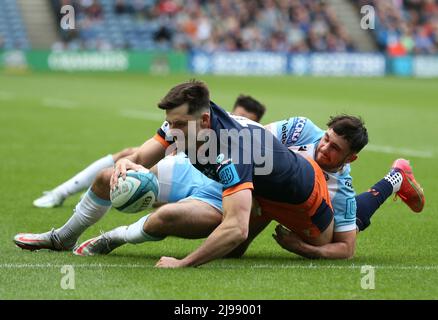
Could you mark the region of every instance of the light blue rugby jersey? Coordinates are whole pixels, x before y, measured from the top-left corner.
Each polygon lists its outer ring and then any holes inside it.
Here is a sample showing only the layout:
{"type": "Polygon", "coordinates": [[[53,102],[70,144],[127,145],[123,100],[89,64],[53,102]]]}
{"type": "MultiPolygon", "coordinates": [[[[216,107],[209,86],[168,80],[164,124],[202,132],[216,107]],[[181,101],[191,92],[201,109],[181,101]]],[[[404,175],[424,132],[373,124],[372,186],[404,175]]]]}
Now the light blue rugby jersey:
{"type": "MultiPolygon", "coordinates": [[[[356,229],[356,207],[355,192],[352,185],[352,178],[350,174],[351,166],[347,164],[339,171],[335,173],[323,171],[326,177],[328,189],[334,211],[334,232],[344,232],[356,229]]],[[[274,136],[278,139],[291,150],[295,152],[302,153],[314,159],[316,149],[325,132],[313,123],[310,119],[303,117],[293,117],[288,119],[269,124],[265,127],[272,132],[274,136]]]]}

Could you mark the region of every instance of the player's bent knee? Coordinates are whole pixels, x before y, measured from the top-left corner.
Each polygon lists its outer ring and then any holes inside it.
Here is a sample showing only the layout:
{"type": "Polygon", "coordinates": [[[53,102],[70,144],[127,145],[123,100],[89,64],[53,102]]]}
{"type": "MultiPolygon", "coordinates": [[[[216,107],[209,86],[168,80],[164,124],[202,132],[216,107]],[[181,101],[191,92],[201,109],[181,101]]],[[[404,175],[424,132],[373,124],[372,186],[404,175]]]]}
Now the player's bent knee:
{"type": "Polygon", "coordinates": [[[92,191],[99,197],[103,199],[109,199],[110,189],[110,182],[113,171],[113,169],[112,168],[108,168],[99,172],[94,181],[92,187],[92,191]]]}
{"type": "Polygon", "coordinates": [[[108,169],[104,169],[99,172],[95,179],[94,184],[105,187],[110,187],[111,175],[112,177],[113,169],[111,168],[106,168],[108,169]]]}
{"type": "Polygon", "coordinates": [[[159,218],[155,211],[154,213],[150,214],[148,218],[149,219],[146,219],[143,225],[143,230],[146,234],[163,238],[167,236],[165,233],[167,232],[163,232],[163,228],[165,231],[166,226],[159,218]]]}
{"type": "Polygon", "coordinates": [[[177,221],[181,218],[181,214],[177,211],[175,205],[165,205],[161,207],[151,216],[151,217],[159,223],[162,224],[174,224],[179,222],[177,221]]]}
{"type": "Polygon", "coordinates": [[[166,204],[153,213],[149,217],[146,221],[143,227],[144,232],[151,234],[158,234],[167,233],[175,228],[184,225],[184,221],[181,212],[177,211],[177,207],[173,204],[166,204]]]}

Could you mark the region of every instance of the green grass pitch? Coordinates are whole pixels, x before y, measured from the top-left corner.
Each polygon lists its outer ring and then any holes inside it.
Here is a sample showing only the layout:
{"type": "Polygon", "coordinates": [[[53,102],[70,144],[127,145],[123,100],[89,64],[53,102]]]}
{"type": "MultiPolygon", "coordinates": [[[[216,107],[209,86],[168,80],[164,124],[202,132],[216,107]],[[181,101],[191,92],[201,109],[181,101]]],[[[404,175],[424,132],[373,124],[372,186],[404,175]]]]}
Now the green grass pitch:
{"type": "MultiPolygon", "coordinates": [[[[32,207],[32,201],[42,193],[68,178],[96,159],[125,147],[138,145],[153,135],[163,118],[163,114],[155,105],[170,87],[193,76],[149,76],[134,74],[92,74],[43,73],[39,74],[0,74],[0,199],[0,299],[355,299],[438,299],[438,198],[436,183],[438,169],[437,160],[438,80],[382,78],[374,79],[290,77],[198,77],[209,84],[213,101],[229,110],[236,96],[241,93],[252,95],[267,105],[268,111],[262,123],[297,115],[307,116],[323,128],[330,115],[343,112],[360,115],[365,119],[370,135],[370,143],[353,166],[355,192],[363,192],[384,176],[395,157],[404,157],[411,160],[418,180],[426,191],[426,208],[420,215],[413,215],[402,202],[388,200],[373,217],[371,227],[359,235],[355,257],[345,261],[306,260],[281,249],[272,238],[273,224],[259,236],[242,259],[218,260],[197,268],[170,270],[155,269],[154,265],[161,255],[183,257],[196,248],[203,241],[169,238],[161,242],[122,247],[108,256],[87,258],[65,253],[23,251],[13,246],[12,239],[17,232],[43,232],[63,224],[70,216],[79,196],[68,199],[60,209],[38,209],[32,207]],[[75,290],[62,290],[63,265],[73,265],[75,273],[75,290]],[[362,289],[361,282],[366,274],[360,272],[363,265],[375,266],[375,289],[362,289]]],[[[101,221],[83,234],[83,240],[119,225],[132,223],[140,218],[141,214],[127,215],[111,210],[101,221]]]]}

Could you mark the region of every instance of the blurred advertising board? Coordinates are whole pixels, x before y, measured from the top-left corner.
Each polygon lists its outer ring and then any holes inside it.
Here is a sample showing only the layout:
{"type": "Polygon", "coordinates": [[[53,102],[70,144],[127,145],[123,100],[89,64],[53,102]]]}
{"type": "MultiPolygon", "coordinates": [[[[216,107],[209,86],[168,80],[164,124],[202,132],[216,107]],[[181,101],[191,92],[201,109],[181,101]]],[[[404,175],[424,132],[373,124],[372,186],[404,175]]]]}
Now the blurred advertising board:
{"type": "Polygon", "coordinates": [[[34,50],[29,52],[15,51],[11,51],[0,53],[0,66],[7,70],[62,71],[72,72],[81,71],[93,72],[94,71],[105,71],[118,72],[122,71],[143,72],[158,74],[179,73],[184,73],[188,71],[187,68],[188,63],[186,54],[175,52],[139,52],[117,51],[105,51],[101,52],[87,51],[40,51],[34,50]]]}
{"type": "Polygon", "coordinates": [[[438,77],[438,56],[417,56],[414,58],[413,65],[413,72],[414,76],[421,77],[438,77]]]}
{"type": "Polygon", "coordinates": [[[190,68],[192,72],[200,74],[207,74],[256,75],[279,75],[286,74],[303,75],[326,76],[384,76],[386,67],[385,56],[380,54],[348,53],[332,53],[294,54],[263,52],[217,52],[213,53],[195,52],[191,55],[190,64],[190,68]]]}

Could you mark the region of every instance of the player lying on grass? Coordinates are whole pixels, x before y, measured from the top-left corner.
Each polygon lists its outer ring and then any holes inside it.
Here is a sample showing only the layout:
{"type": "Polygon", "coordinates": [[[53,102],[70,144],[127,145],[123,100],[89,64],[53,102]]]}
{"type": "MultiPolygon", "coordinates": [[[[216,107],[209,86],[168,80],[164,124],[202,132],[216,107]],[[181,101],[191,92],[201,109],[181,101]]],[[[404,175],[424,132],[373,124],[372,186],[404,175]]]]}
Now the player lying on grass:
{"type": "MultiPolygon", "coordinates": [[[[140,164],[146,167],[151,167],[164,157],[167,148],[175,143],[172,137],[177,137],[176,142],[190,156],[195,156],[189,160],[203,173],[219,181],[223,186],[223,218],[220,224],[208,237],[202,246],[183,260],[164,257],[156,264],[160,267],[173,267],[196,266],[226,255],[230,253],[259,232],[269,223],[267,217],[275,220],[298,233],[305,241],[314,245],[322,245],[331,242],[333,234],[333,213],[324,175],[321,169],[314,161],[291,152],[260,125],[245,118],[233,119],[222,109],[210,101],[207,87],[201,82],[187,82],[172,88],[158,106],[166,111],[167,124],[159,129],[154,139],[149,140],[133,155],[117,163],[115,170],[103,171],[78,205],[72,219],[80,217],[78,222],[82,226],[95,222],[110,209],[108,181],[114,187],[119,175],[125,176],[126,169],[134,168],[140,164]],[[262,222],[250,220],[253,193],[260,205],[264,218],[262,222]],[[207,132],[208,142],[202,143],[188,139],[189,125],[195,129],[195,137],[207,132]],[[247,139],[222,138],[222,132],[243,134],[251,140],[250,149],[246,148],[247,139]],[[200,158],[198,152],[207,144],[208,162],[200,158]],[[170,141],[166,140],[168,131],[170,135],[170,141]],[[233,160],[223,154],[233,155],[233,160]],[[217,160],[211,162],[211,156],[217,160]]],[[[51,239],[59,238],[60,231],[52,232],[51,239]]],[[[62,243],[60,247],[65,248],[66,244],[62,243]]]]}
{"type": "MultiPolygon", "coordinates": [[[[100,171],[106,168],[112,168],[118,160],[131,155],[137,151],[138,147],[132,147],[106,156],[97,160],[68,180],[59,185],[50,191],[45,191],[43,196],[33,201],[33,205],[40,208],[49,208],[61,206],[67,198],[90,187],[95,178],[100,171]]],[[[234,104],[232,113],[239,116],[242,116],[254,121],[259,122],[267,109],[261,103],[249,96],[244,95],[240,95],[236,100],[234,104]]]]}
{"type": "MultiPolygon", "coordinates": [[[[306,118],[291,118],[285,121],[276,122],[266,126],[280,139],[284,131],[282,142],[289,142],[289,149],[301,153],[306,153],[314,157],[320,165],[324,167],[330,195],[334,210],[334,234],[332,243],[322,246],[312,246],[306,243],[292,232],[278,226],[274,237],[283,248],[309,258],[348,258],[354,255],[356,228],[362,231],[369,225],[370,217],[388,197],[394,193],[398,195],[416,212],[421,211],[424,204],[424,199],[421,188],[416,183],[408,162],[403,159],[398,159],[393,163],[391,171],[369,191],[355,197],[351,182],[349,162],[353,161],[358,156],[348,157],[352,150],[345,137],[334,131],[342,132],[342,126],[336,124],[343,120],[355,121],[358,125],[360,119],[348,117],[335,117],[328,124],[329,129],[325,133],[306,118]],[[356,218],[356,201],[358,217],[356,218]],[[305,144],[310,141],[314,143],[305,144]]],[[[178,212],[179,203],[175,205],[142,218],[139,222],[129,226],[123,226],[105,233],[98,237],[85,241],[74,250],[75,254],[84,255],[106,254],[126,243],[138,243],[150,240],[164,239],[167,235],[175,235],[189,238],[186,233],[196,225],[196,221],[187,221],[186,217],[178,212]],[[131,241],[129,234],[133,228],[137,228],[138,236],[135,241],[131,241]],[[175,233],[175,226],[179,227],[181,231],[175,233]]],[[[172,193],[178,193],[179,186],[184,184],[186,173],[192,171],[191,176],[196,177],[196,171],[187,160],[186,165],[168,171],[173,173],[172,193]],[[185,176],[183,180],[179,179],[181,173],[185,176]]],[[[204,215],[211,215],[210,221],[214,223],[216,213],[206,210],[204,215]]],[[[221,188],[218,184],[216,190],[212,189],[216,199],[220,197],[221,188]]],[[[206,229],[215,229],[213,225],[206,229]]],[[[351,132],[346,137],[352,136],[351,132]]],[[[197,237],[193,234],[191,238],[197,237]]]]}
{"type": "MultiPolygon", "coordinates": [[[[162,240],[161,236],[152,235],[172,235],[187,238],[205,238],[222,221],[222,187],[219,183],[207,178],[194,168],[188,160],[183,160],[182,156],[174,157],[168,156],[150,170],[157,176],[160,185],[158,199],[159,203],[170,203],[158,209],[150,220],[145,217],[134,226],[139,226],[147,223],[152,234],[144,233],[133,226],[127,230],[127,240],[131,243],[138,243],[146,241],[162,240]]],[[[87,203],[81,200],[77,206],[72,217],[66,223],[63,227],[41,234],[18,234],[14,239],[15,243],[24,249],[35,250],[41,249],[62,250],[71,250],[81,234],[103,216],[103,208],[98,203],[111,204],[96,199],[97,203],[87,203]]],[[[237,98],[233,110],[233,114],[260,121],[266,110],[264,106],[256,100],[248,96],[241,95],[237,98]]],[[[71,179],[56,189],[65,189],[73,188],[74,192],[79,192],[86,183],[95,176],[97,167],[107,167],[104,161],[99,160],[71,179]],[[79,180],[77,185],[74,180],[79,180]]],[[[57,191],[51,191],[45,196],[37,200],[42,202],[46,207],[53,206],[57,191]]],[[[124,157],[127,153],[132,154],[133,149],[123,151],[124,157]]],[[[107,171],[112,172],[113,163],[107,171]]],[[[121,156],[122,152],[114,155],[121,156]]]]}
{"type": "MultiPolygon", "coordinates": [[[[337,238],[351,238],[352,233],[348,232],[350,228],[355,229],[353,215],[349,224],[347,218],[345,220],[347,204],[354,209],[354,203],[346,196],[353,192],[351,185],[351,178],[345,173],[350,170],[345,165],[339,166],[339,159],[345,159],[347,153],[334,149],[335,153],[330,156],[331,163],[325,164],[329,178],[329,190],[335,205],[335,230],[334,241],[338,243],[335,251],[331,245],[331,250],[327,251],[325,247],[312,248],[317,251],[317,257],[337,258],[345,258],[350,256],[354,250],[354,241],[337,241],[337,238]],[[340,166],[342,174],[330,173],[330,171],[336,171],[340,166]],[[343,200],[339,197],[333,197],[337,194],[344,195],[343,200]],[[347,234],[350,237],[341,237],[347,234]]],[[[172,235],[192,238],[196,238],[202,234],[207,235],[209,230],[214,229],[215,225],[209,226],[200,222],[198,226],[195,219],[190,219],[190,214],[179,214],[179,212],[190,211],[190,203],[185,203],[184,207],[179,203],[171,206],[166,206],[152,215],[149,219],[145,219],[134,226],[139,227],[137,243],[153,239],[160,239],[167,235],[172,235]],[[196,231],[205,228],[203,233],[190,234],[190,230],[194,230],[192,223],[195,224],[196,231]],[[180,226],[177,231],[174,226],[180,226]],[[146,236],[141,237],[143,231],[146,236]]],[[[413,190],[408,181],[414,181],[413,177],[400,165],[403,161],[393,165],[396,169],[373,188],[380,191],[367,192],[356,197],[358,204],[358,213],[362,221],[368,222],[364,224],[358,218],[357,222],[360,230],[364,229],[369,223],[369,219],[378,207],[393,192],[397,192],[408,204],[414,202],[411,200],[419,200],[422,209],[423,198],[416,195],[408,195],[413,190]],[[396,180],[402,178],[407,174],[409,175],[403,180],[402,189],[398,192],[396,185],[389,194],[388,180],[396,180]],[[399,174],[395,171],[401,171],[399,174]]],[[[318,141],[323,132],[310,121],[303,118],[291,118],[285,122],[281,121],[273,124],[268,127],[277,129],[275,134],[280,137],[285,131],[288,135],[281,141],[288,142],[291,149],[309,151],[313,148],[317,149],[314,155],[323,166],[323,157],[317,156],[318,141]],[[314,147],[304,145],[296,147],[307,140],[315,140],[314,147]],[[311,137],[316,134],[316,139],[311,137]],[[291,143],[295,139],[295,144],[291,143]]],[[[38,249],[39,245],[53,248],[50,238],[50,233],[32,235],[32,239],[41,239],[40,243],[28,243],[29,248],[38,249]]],[[[217,211],[206,206],[204,220],[213,223],[220,221],[217,211]],[[210,220],[207,215],[211,215],[210,220]]],[[[113,233],[114,241],[109,247],[126,242],[123,234],[127,227],[120,227],[119,240],[113,233]]],[[[90,246],[95,244],[94,253],[107,253],[103,251],[99,252],[98,243],[108,239],[104,237],[97,241],[90,242],[90,246]]],[[[73,228],[71,220],[64,227],[57,230],[73,228]]],[[[74,243],[80,234],[73,232],[77,237],[72,236],[73,240],[63,242],[74,243]]],[[[177,200],[185,198],[183,192],[179,197],[173,198],[177,200]]],[[[305,253],[295,252],[306,256],[310,255],[305,253]]],[[[27,243],[18,242],[22,247],[27,243]]],[[[184,179],[180,185],[188,182],[184,179]]],[[[182,176],[175,173],[176,178],[182,176]]],[[[93,250],[87,252],[93,255],[93,250]]],[[[190,170],[190,166],[184,170],[190,170]]],[[[130,225],[129,230],[134,228],[130,225]]],[[[296,246],[301,244],[296,242],[296,246]]]]}
{"type": "Polygon", "coordinates": [[[371,217],[384,202],[388,198],[395,193],[415,212],[421,212],[424,206],[424,196],[423,191],[415,179],[408,161],[400,158],[394,162],[389,173],[366,192],[356,195],[353,189],[350,164],[358,158],[358,154],[361,149],[360,141],[367,139],[367,135],[361,119],[345,115],[331,118],[327,125],[328,129],[324,132],[307,118],[292,118],[270,124],[266,127],[291,150],[312,157],[324,171],[334,211],[335,224],[333,242],[324,246],[313,246],[305,242],[293,232],[278,225],[274,238],[283,248],[305,257],[312,258],[349,258],[354,255],[356,234],[356,230],[363,231],[369,226],[371,217]]]}

